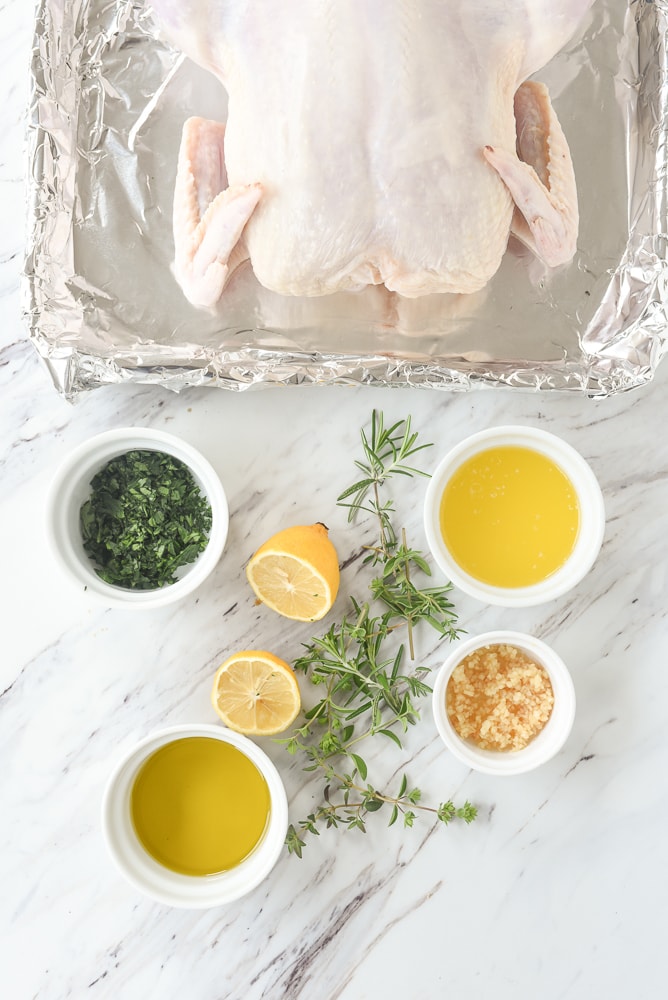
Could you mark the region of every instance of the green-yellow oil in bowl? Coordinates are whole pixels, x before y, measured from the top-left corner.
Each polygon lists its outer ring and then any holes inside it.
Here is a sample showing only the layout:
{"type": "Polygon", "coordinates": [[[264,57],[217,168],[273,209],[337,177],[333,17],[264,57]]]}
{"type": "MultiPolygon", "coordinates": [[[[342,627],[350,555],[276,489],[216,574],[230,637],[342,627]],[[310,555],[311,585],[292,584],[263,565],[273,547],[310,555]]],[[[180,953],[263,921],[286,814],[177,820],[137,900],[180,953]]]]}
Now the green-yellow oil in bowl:
{"type": "Polygon", "coordinates": [[[131,789],[131,818],[137,836],[146,851],[158,862],[172,871],[191,876],[207,876],[230,870],[242,862],[255,848],[264,834],[270,816],[270,794],[266,780],[254,763],[235,746],[213,737],[184,737],[165,744],[148,757],[139,769],[131,789]]]}
{"type": "Polygon", "coordinates": [[[444,489],[440,509],[440,526],[446,546],[461,569],[479,582],[502,588],[521,588],[544,581],[566,563],[576,544],[580,522],[580,508],[575,488],[563,470],[546,455],[528,447],[507,445],[485,449],[465,461],[457,468],[444,489]]]}

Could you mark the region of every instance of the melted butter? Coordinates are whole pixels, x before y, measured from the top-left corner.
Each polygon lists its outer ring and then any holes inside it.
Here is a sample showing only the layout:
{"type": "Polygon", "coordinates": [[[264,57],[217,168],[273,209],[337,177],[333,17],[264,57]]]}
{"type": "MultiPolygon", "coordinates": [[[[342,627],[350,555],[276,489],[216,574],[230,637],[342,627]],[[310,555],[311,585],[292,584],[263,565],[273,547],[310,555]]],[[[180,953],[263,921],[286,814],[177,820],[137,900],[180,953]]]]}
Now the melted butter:
{"type": "Polygon", "coordinates": [[[237,748],[218,739],[206,737],[185,737],[166,744],[154,752],[139,769],[131,790],[131,816],[135,831],[143,847],[156,861],[175,872],[196,876],[216,874],[233,868],[246,858],[262,838],[270,814],[270,795],[266,781],[256,766],[237,748]]]}
{"type": "Polygon", "coordinates": [[[447,547],[460,568],[472,577],[486,584],[506,588],[530,586],[546,579],[565,563],[575,547],[580,523],[580,509],[574,486],[559,466],[546,456],[530,448],[518,446],[501,446],[482,451],[463,463],[455,472],[444,490],[440,510],[440,527],[447,547]]]}

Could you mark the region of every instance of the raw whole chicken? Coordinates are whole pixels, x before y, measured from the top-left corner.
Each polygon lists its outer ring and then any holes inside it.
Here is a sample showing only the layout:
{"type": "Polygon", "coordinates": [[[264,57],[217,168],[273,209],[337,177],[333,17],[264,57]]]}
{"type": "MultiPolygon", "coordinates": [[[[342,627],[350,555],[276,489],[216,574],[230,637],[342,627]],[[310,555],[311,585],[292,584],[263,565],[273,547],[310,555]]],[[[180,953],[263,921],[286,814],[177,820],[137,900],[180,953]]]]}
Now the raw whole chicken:
{"type": "Polygon", "coordinates": [[[578,226],[577,196],[569,149],[543,84],[527,81],[568,42],[594,0],[151,0],[167,38],[220,80],[228,93],[227,123],[193,118],[184,124],[174,200],[175,272],[187,297],[195,306],[214,306],[234,270],[248,258],[260,284],[283,295],[316,296],[378,284],[410,298],[435,292],[470,293],[481,289],[498,270],[511,231],[550,267],[569,261],[575,252],[578,226]]]}

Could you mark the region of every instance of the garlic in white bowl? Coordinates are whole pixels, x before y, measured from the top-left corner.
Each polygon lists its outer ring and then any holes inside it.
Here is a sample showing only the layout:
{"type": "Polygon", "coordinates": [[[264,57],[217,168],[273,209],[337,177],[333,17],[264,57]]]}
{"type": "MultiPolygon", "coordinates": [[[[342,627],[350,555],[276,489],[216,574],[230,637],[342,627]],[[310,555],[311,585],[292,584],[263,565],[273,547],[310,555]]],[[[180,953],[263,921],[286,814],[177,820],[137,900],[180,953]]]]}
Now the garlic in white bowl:
{"type": "Polygon", "coordinates": [[[571,731],[575,716],[575,691],[569,671],[563,661],[551,647],[534,636],[514,631],[495,631],[472,637],[455,645],[437,675],[432,694],[432,712],[439,735],[450,752],[463,763],[475,770],[496,775],[514,775],[530,771],[545,763],[561,750],[571,731]]]}

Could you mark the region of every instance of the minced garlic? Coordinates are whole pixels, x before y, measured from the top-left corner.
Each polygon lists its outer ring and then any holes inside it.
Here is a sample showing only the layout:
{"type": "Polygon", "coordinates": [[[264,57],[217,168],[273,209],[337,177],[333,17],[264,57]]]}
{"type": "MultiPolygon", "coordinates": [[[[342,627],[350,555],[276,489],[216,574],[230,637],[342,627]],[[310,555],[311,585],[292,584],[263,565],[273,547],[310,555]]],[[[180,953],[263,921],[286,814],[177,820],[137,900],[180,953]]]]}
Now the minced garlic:
{"type": "Polygon", "coordinates": [[[446,707],[450,722],[461,737],[473,742],[483,749],[497,751],[515,751],[523,748],[540,732],[549,719],[554,703],[554,695],[549,676],[545,668],[531,659],[521,650],[511,645],[496,644],[482,647],[469,654],[457,665],[448,682],[446,693],[446,707]]]}

